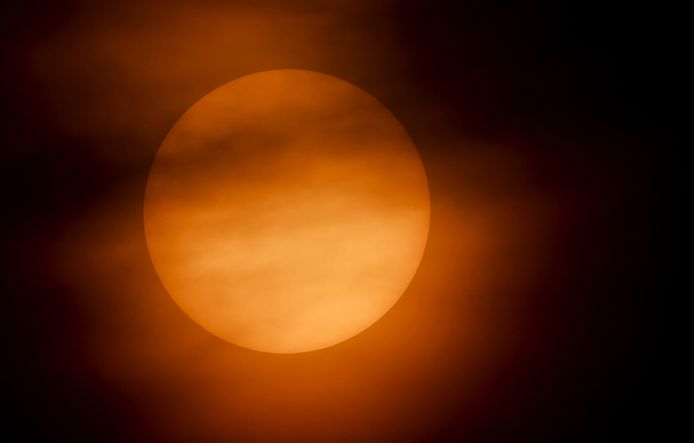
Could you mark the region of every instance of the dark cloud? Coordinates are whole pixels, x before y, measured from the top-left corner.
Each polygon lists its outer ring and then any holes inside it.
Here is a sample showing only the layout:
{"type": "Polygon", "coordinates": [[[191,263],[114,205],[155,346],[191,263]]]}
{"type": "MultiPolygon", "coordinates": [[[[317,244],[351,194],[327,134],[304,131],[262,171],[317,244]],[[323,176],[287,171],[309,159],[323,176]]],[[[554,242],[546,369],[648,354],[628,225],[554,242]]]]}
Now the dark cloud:
{"type": "Polygon", "coordinates": [[[674,141],[673,100],[677,96],[675,26],[661,7],[645,10],[637,5],[531,2],[503,6],[480,2],[212,2],[77,2],[26,1],[5,3],[2,15],[4,69],[2,125],[5,252],[3,307],[11,401],[10,430],[18,441],[345,441],[582,441],[660,436],[658,382],[663,305],[674,297],[668,282],[669,184],[676,179],[667,168],[674,141]],[[367,333],[319,353],[279,357],[233,348],[200,329],[170,302],[149,261],[142,224],[142,204],[147,175],[162,140],[183,112],[208,92],[242,75],[277,68],[311,69],[348,80],[380,100],[396,115],[415,142],[427,170],[432,200],[431,234],[418,275],[399,303],[367,333]]]}

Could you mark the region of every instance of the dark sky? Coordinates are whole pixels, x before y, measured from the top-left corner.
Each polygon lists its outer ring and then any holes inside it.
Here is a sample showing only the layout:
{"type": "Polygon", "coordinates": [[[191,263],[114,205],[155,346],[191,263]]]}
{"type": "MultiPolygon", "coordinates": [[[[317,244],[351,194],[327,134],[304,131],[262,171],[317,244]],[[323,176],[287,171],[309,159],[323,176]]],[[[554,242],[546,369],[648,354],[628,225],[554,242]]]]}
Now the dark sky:
{"type": "MultiPolygon", "coordinates": [[[[389,442],[620,441],[645,436],[660,440],[666,430],[663,380],[670,371],[663,349],[665,308],[674,297],[668,245],[673,238],[670,188],[680,184],[671,163],[675,160],[674,115],[680,91],[677,10],[628,2],[425,2],[421,1],[179,2],[60,2],[36,1],[3,3],[2,18],[3,279],[2,283],[6,422],[10,441],[170,442],[177,441],[389,442]],[[117,291],[153,276],[145,258],[141,227],[114,228],[138,219],[147,172],[164,135],[186,108],[208,91],[245,74],[276,68],[312,69],[351,81],[382,101],[399,118],[417,145],[428,172],[432,196],[432,242],[412,291],[373,332],[325,354],[277,360],[252,355],[196,331],[174,307],[154,308],[161,324],[178,324],[232,368],[251,364],[261,375],[235,378],[237,385],[223,385],[226,395],[261,404],[246,415],[241,404],[215,417],[182,408],[170,416],[168,406],[200,394],[196,404],[208,405],[205,391],[181,366],[167,377],[152,364],[132,360],[140,351],[119,349],[116,343],[146,341],[154,333],[139,324],[142,313],[117,291]],[[475,271],[456,248],[465,248],[464,213],[478,210],[512,239],[488,254],[487,268],[475,271]],[[473,274],[480,280],[485,327],[474,331],[504,337],[475,339],[503,352],[470,354],[463,347],[464,279],[473,274]],[[274,368],[285,368],[287,384],[304,377],[348,379],[357,386],[348,400],[317,388],[310,392],[251,388],[274,368]],[[138,260],[112,258],[123,234],[138,260]],[[470,360],[485,369],[479,378],[463,375],[470,360]],[[359,367],[352,378],[330,373],[335,367],[359,367]],[[445,283],[428,290],[445,263],[445,283]],[[483,280],[491,265],[497,271],[495,282],[483,280]],[[431,358],[421,369],[413,361],[431,358]],[[429,290],[430,303],[417,298],[429,290]],[[370,403],[376,412],[358,412],[370,403]]],[[[177,339],[171,339],[171,350],[149,349],[164,366],[176,364],[177,339]]]]}

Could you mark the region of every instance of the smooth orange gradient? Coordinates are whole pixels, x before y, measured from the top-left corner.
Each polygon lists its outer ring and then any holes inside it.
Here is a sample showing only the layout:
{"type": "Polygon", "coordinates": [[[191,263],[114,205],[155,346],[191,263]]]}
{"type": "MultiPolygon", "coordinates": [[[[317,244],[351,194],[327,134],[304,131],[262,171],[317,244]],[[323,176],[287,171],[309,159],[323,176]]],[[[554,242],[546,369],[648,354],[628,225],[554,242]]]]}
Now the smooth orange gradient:
{"type": "Polygon", "coordinates": [[[275,70],[245,76],[216,89],[194,104],[172,128],[157,154],[147,182],[144,217],[148,249],[160,279],[176,303],[201,326],[225,340],[250,349],[276,353],[293,353],[317,350],[342,342],[369,327],[391,308],[407,288],[421,260],[429,229],[429,195],[425,171],[415,146],[396,118],[380,102],[350,83],[324,74],[302,70],[275,70]]]}

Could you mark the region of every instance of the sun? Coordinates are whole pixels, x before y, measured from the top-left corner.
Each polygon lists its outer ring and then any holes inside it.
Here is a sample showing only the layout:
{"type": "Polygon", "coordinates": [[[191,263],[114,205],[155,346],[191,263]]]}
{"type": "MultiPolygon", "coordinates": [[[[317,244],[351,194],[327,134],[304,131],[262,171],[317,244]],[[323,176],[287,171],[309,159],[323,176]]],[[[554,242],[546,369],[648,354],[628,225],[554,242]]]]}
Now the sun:
{"type": "Polygon", "coordinates": [[[335,345],[365,330],[385,314],[405,292],[420,263],[429,231],[430,206],[427,179],[420,156],[406,131],[389,110],[367,93],[344,80],[316,72],[300,70],[275,70],[249,75],[228,83],[204,96],[181,116],[162,143],[149,174],[144,201],[144,223],[147,245],[157,274],[173,300],[199,325],[221,338],[242,347],[273,353],[307,352],[335,345]]]}

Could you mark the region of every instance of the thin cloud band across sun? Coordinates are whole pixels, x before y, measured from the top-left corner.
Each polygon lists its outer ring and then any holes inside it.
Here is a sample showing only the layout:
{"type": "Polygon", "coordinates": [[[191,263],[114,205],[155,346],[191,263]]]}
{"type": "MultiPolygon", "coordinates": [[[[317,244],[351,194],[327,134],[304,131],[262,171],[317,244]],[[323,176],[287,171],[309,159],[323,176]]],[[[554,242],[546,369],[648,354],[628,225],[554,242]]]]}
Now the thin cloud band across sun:
{"type": "Polygon", "coordinates": [[[250,349],[276,353],[306,352],[335,345],[366,329],[386,313],[403,294],[419,265],[428,236],[430,204],[426,174],[417,150],[401,124],[380,102],[350,83],[325,74],[300,70],[274,70],[242,77],[216,89],[194,104],[174,125],[159,150],[148,179],[144,207],[144,223],[149,252],[160,279],[176,303],[198,324],[225,340],[250,349]]]}

